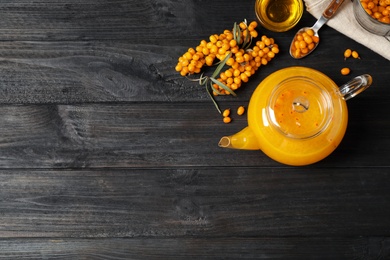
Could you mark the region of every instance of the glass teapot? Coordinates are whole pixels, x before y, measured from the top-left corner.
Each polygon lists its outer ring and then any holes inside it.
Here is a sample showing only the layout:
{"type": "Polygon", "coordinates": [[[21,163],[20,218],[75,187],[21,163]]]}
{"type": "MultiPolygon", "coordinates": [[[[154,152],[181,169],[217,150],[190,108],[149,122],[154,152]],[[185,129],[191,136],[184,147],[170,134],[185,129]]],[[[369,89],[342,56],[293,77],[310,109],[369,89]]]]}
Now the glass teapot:
{"type": "Polygon", "coordinates": [[[345,101],[355,96],[370,86],[373,78],[367,74],[356,77],[339,88],[331,79],[324,74],[314,69],[303,67],[290,67],[276,71],[264,79],[255,90],[250,100],[248,108],[248,126],[234,135],[222,137],[219,143],[219,147],[240,149],[261,150],[267,155],[278,162],[289,165],[298,166],[311,164],[322,160],[334,151],[340,143],[346,131],[348,118],[347,106],[345,101]]]}

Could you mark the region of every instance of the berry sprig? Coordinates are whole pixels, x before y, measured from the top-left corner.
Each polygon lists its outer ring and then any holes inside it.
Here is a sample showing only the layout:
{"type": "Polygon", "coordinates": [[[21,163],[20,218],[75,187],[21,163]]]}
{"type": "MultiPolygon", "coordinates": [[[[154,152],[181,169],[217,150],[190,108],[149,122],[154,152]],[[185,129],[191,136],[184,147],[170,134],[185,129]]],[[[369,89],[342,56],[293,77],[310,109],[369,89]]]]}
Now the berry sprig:
{"type": "Polygon", "coordinates": [[[220,114],[221,112],[213,96],[224,95],[231,95],[236,96],[235,91],[242,86],[242,84],[248,82],[249,78],[257,71],[260,66],[265,65],[274,58],[279,51],[278,45],[273,41],[275,40],[264,35],[251,47],[253,39],[258,37],[258,33],[256,30],[257,22],[253,21],[248,24],[245,20],[239,24],[235,23],[232,30],[225,30],[220,34],[214,34],[209,37],[208,41],[202,39],[197,47],[193,48],[189,48],[183,55],[179,57],[178,62],[175,68],[182,76],[189,76],[195,74],[201,73],[204,66],[209,66],[218,65],[211,76],[206,76],[202,74],[198,79],[190,79],[198,82],[205,87],[220,114]]]}

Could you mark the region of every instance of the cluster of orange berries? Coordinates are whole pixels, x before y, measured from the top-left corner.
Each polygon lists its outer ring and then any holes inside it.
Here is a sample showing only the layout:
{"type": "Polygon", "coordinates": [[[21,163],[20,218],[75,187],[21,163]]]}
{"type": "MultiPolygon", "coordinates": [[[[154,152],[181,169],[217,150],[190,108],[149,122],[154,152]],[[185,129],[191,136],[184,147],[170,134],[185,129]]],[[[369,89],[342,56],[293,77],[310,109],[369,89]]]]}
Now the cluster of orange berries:
{"type": "Polygon", "coordinates": [[[239,30],[225,30],[220,34],[214,34],[209,37],[209,41],[201,40],[199,45],[194,48],[190,48],[183,55],[179,57],[175,70],[179,72],[182,76],[186,76],[192,74],[200,73],[203,66],[211,66],[219,62],[226,61],[226,65],[230,67],[220,73],[216,79],[231,90],[230,91],[216,83],[212,84],[214,95],[226,95],[237,89],[252,76],[261,65],[266,65],[279,51],[278,45],[275,43],[273,38],[269,38],[265,35],[261,37],[261,40],[257,41],[253,48],[249,49],[252,39],[257,37],[258,33],[255,29],[258,25],[256,21],[252,21],[249,25],[245,22],[239,23],[239,30]]]}
{"type": "Polygon", "coordinates": [[[293,41],[291,48],[291,54],[296,58],[300,58],[304,56],[311,50],[315,48],[319,41],[318,37],[314,35],[314,31],[312,29],[308,29],[302,32],[298,32],[296,36],[293,41]]]}
{"type": "MultiPolygon", "coordinates": [[[[226,61],[226,65],[231,67],[220,73],[218,80],[227,86],[232,90],[236,90],[244,83],[248,82],[249,78],[256,72],[261,65],[267,65],[269,61],[271,61],[279,51],[278,45],[275,43],[273,38],[269,38],[265,35],[261,37],[261,40],[257,41],[255,45],[252,49],[248,50],[240,49],[237,52],[233,51],[231,52],[235,55],[231,57],[226,61]]],[[[229,92],[225,90],[217,84],[213,84],[214,89],[225,94],[229,94],[229,92]]]]}
{"type": "Polygon", "coordinates": [[[381,22],[388,24],[390,24],[390,0],[360,0],[362,6],[369,15],[373,18],[381,22]]]}

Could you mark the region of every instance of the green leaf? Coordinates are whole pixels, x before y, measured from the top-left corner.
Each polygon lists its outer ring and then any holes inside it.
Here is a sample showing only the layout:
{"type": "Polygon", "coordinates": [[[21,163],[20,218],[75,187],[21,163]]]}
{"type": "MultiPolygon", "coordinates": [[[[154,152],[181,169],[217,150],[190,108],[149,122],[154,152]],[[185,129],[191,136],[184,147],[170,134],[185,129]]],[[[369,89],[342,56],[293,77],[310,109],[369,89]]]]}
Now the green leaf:
{"type": "Polygon", "coordinates": [[[241,47],[245,50],[249,48],[251,46],[252,42],[252,36],[251,38],[250,33],[248,27],[246,29],[247,32],[245,40],[243,44],[243,47],[241,47]]]}
{"type": "MultiPolygon", "coordinates": [[[[212,91],[216,90],[214,88],[213,90],[211,83],[210,84],[206,84],[206,91],[214,104],[214,105],[220,114],[222,114],[221,110],[220,110],[219,106],[216,101],[213,95],[212,91]]],[[[218,92],[217,90],[216,92],[218,92]]]]}
{"type": "Polygon", "coordinates": [[[250,36],[250,31],[249,33],[248,25],[245,30],[246,32],[246,34],[243,45],[244,47],[248,42],[248,40],[250,36]]]}
{"type": "Polygon", "coordinates": [[[233,34],[234,40],[238,41],[237,40],[237,24],[235,21],[233,28],[233,34]]]}
{"type": "Polygon", "coordinates": [[[227,91],[234,96],[237,96],[233,90],[232,90],[227,86],[221,82],[217,80],[214,78],[210,78],[211,82],[212,81],[227,91]]]}
{"type": "Polygon", "coordinates": [[[215,78],[218,74],[219,75],[220,72],[226,63],[229,58],[230,58],[231,54],[230,52],[224,59],[217,67],[213,74],[212,74],[211,78],[215,78]]]}
{"type": "Polygon", "coordinates": [[[241,36],[241,30],[239,26],[239,24],[238,26],[236,22],[235,21],[233,31],[234,39],[236,40],[237,44],[240,44],[241,36]]]}
{"type": "Polygon", "coordinates": [[[202,72],[200,79],[199,77],[199,84],[202,85],[206,84],[209,79],[209,77],[205,76],[204,77],[202,72]]]}
{"type": "Polygon", "coordinates": [[[211,90],[219,95],[223,95],[219,90],[214,88],[212,85],[213,85],[212,82],[208,82],[210,83],[211,90]]]}

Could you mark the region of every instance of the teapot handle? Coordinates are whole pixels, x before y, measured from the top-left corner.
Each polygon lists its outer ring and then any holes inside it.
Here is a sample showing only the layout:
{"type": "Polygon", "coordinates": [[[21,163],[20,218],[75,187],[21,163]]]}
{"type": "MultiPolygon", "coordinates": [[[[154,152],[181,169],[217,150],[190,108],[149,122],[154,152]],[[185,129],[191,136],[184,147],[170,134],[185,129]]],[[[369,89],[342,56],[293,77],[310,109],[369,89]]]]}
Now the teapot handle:
{"type": "Polygon", "coordinates": [[[363,74],[354,78],[339,88],[339,92],[343,99],[347,100],[357,95],[362,92],[366,89],[371,85],[373,80],[372,79],[371,75],[367,74],[363,74]]]}

